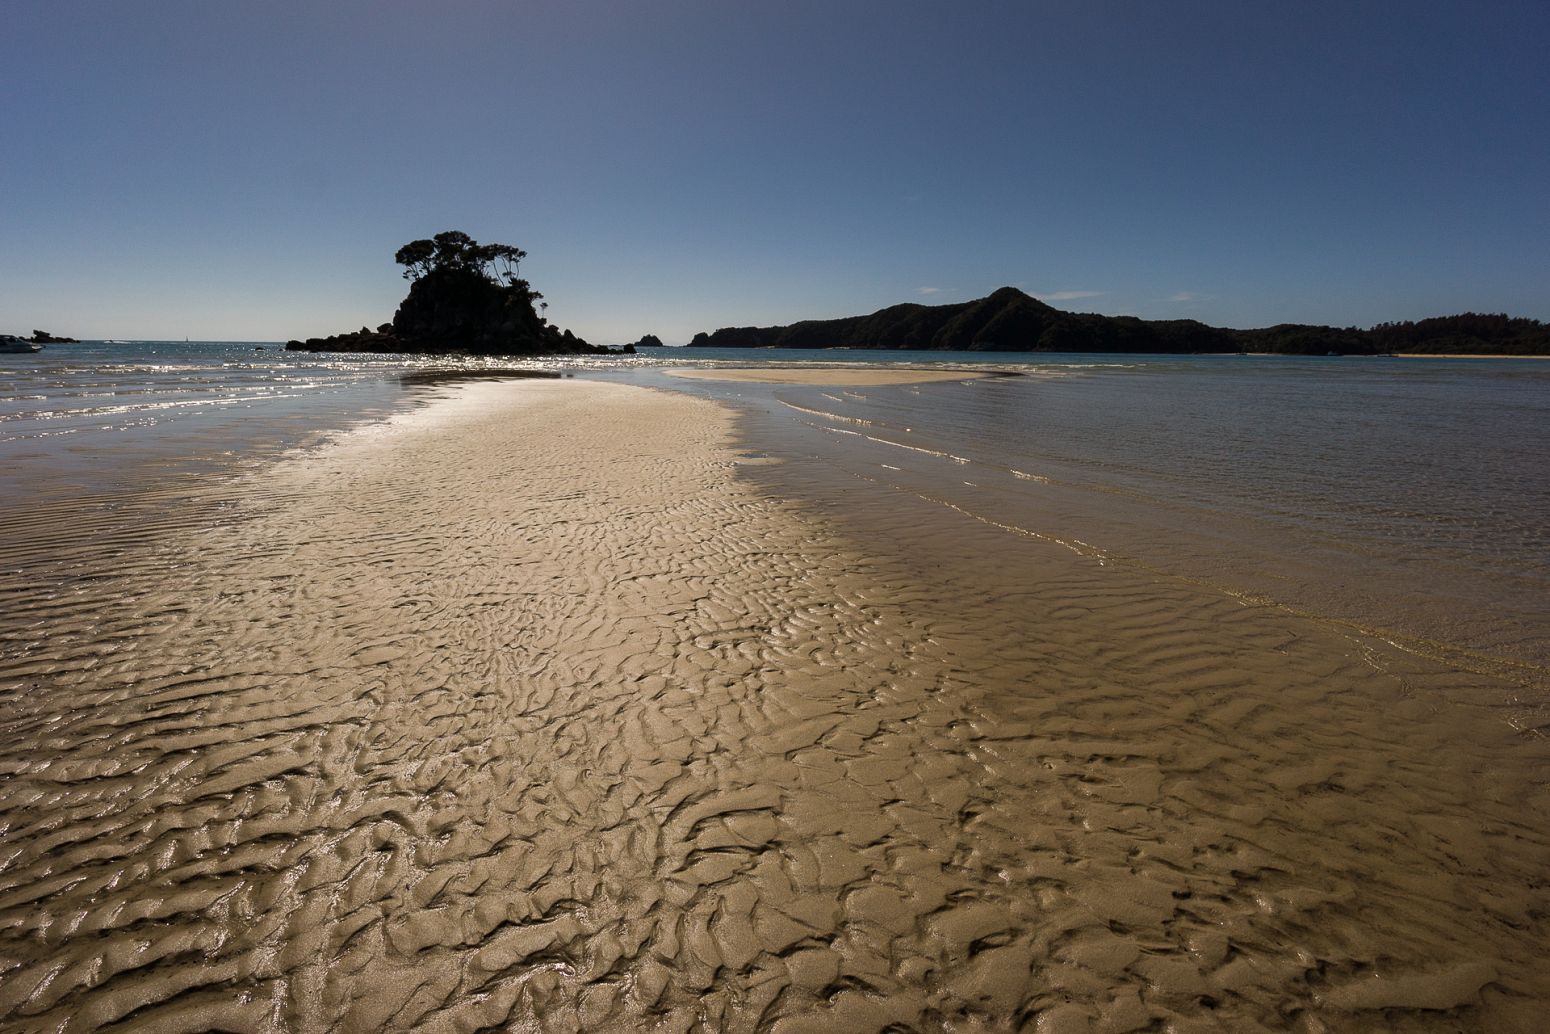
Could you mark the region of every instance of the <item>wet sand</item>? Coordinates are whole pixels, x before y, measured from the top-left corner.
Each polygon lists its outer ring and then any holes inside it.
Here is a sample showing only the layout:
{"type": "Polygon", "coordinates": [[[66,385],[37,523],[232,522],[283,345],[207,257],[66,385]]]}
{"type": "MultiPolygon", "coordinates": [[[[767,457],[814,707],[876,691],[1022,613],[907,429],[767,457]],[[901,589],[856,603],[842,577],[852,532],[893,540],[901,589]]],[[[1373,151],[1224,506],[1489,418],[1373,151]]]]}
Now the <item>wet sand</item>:
{"type": "Polygon", "coordinates": [[[970,380],[990,375],[985,371],[900,368],[857,367],[853,368],[824,367],[803,369],[770,367],[710,369],[677,369],[666,371],[672,376],[688,379],[753,383],[846,386],[872,386],[970,380]]]}
{"type": "Polygon", "coordinates": [[[1282,612],[1129,571],[973,521],[951,525],[963,561],[931,572],[741,478],[733,413],[713,403],[624,385],[564,382],[469,384],[454,399],[352,434],[237,485],[199,526],[72,557],[53,580],[6,581],[0,652],[0,1024],[8,1030],[543,1030],[1534,1031],[1550,1007],[1547,749],[1525,702],[1459,692],[1458,675],[1282,612]]]}

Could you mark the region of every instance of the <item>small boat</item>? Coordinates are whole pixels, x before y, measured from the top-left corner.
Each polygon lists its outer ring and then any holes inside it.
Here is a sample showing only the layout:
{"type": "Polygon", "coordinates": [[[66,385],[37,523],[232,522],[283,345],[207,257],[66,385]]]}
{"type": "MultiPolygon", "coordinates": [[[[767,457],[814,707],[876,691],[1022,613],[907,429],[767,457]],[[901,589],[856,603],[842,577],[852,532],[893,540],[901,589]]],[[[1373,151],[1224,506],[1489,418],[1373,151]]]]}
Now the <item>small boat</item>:
{"type": "Polygon", "coordinates": [[[43,346],[12,335],[0,335],[0,354],[15,354],[36,353],[41,351],[43,346]]]}

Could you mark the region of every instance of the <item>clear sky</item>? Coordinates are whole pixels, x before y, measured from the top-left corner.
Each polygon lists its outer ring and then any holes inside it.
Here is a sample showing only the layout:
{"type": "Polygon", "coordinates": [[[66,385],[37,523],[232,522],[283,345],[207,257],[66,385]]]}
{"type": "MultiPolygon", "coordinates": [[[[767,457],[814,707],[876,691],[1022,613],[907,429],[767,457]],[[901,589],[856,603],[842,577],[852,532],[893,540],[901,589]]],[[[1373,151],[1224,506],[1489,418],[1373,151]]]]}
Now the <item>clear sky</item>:
{"type": "Polygon", "coordinates": [[[550,302],[549,318],[595,342],[623,342],[652,331],[673,344],[702,329],[864,313],[901,301],[964,301],[1010,283],[1064,308],[1247,326],[1289,321],[1360,325],[1475,309],[1550,319],[1550,1],[1316,0],[1271,4],[1240,0],[952,2],[809,0],[308,0],[0,1],[0,332],[41,328],[82,337],[275,339],[331,333],[388,320],[406,288],[391,257],[401,243],[449,228],[527,249],[523,271],[550,302]]]}

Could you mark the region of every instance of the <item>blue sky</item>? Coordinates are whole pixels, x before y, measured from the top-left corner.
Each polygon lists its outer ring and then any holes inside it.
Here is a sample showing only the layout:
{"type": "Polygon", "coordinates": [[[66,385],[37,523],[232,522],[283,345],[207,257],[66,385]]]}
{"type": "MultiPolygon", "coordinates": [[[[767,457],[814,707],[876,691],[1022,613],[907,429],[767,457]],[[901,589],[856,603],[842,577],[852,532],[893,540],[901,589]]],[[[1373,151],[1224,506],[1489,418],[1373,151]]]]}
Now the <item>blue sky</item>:
{"type": "Polygon", "coordinates": [[[715,327],[864,313],[899,301],[963,301],[1010,283],[1064,308],[1250,327],[1284,321],[1362,324],[1475,309],[1550,318],[1550,4],[1527,2],[1128,2],[916,3],[536,0],[165,2],[1,1],[0,332],[46,329],[78,336],[276,339],[336,332],[389,319],[405,288],[390,257],[401,243],[449,228],[527,249],[523,270],[551,302],[550,318],[594,341],[621,342],[652,331],[672,343],[715,327]]]}

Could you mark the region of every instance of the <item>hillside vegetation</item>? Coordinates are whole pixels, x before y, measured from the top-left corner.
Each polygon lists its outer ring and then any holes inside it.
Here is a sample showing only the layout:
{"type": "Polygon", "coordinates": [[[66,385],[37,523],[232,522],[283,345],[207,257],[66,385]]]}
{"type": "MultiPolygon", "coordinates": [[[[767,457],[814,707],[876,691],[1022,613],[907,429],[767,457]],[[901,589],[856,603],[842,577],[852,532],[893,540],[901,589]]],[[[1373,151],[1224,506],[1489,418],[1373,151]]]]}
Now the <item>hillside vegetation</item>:
{"type": "Polygon", "coordinates": [[[1536,320],[1470,313],[1411,322],[1381,324],[1369,330],[1293,324],[1246,330],[1213,327],[1194,320],[1148,320],[1068,312],[1054,308],[1014,288],[1004,287],[984,298],[964,303],[931,306],[909,303],[892,306],[867,315],[766,327],[732,327],[695,335],[691,347],[751,347],[1144,353],[1222,353],[1261,352],[1310,355],[1339,354],[1368,355],[1398,353],[1550,355],[1550,325],[1536,320]]]}

